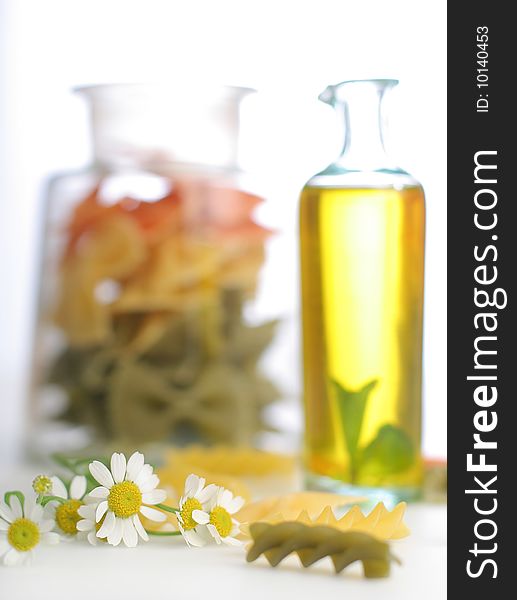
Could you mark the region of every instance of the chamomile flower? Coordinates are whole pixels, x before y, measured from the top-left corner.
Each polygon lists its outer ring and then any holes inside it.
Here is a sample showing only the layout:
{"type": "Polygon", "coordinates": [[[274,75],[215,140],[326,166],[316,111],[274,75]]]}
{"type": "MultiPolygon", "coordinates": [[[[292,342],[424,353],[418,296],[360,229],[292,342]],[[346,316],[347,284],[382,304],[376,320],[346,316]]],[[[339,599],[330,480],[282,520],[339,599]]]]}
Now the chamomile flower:
{"type": "Polygon", "coordinates": [[[231,516],[239,511],[245,502],[243,498],[238,496],[234,497],[232,491],[219,487],[216,494],[209,503],[207,511],[196,510],[193,514],[193,518],[200,524],[205,525],[212,538],[219,544],[223,543],[237,546],[242,543],[234,537],[240,533],[239,522],[231,516]]]}
{"type": "Polygon", "coordinates": [[[32,485],[33,489],[38,496],[45,495],[50,495],[52,492],[52,482],[51,478],[45,475],[41,474],[33,479],[32,485]]]}
{"type": "MultiPolygon", "coordinates": [[[[97,533],[102,526],[104,520],[104,516],[97,524],[96,517],[97,503],[94,504],[86,504],[79,507],[78,512],[80,519],[77,524],[77,529],[81,538],[83,534],[91,545],[96,545],[100,541],[106,542],[108,540],[98,538],[97,533]]],[[[147,541],[148,536],[140,523],[141,531],[139,531],[142,538],[147,541]]],[[[134,527],[138,527],[136,523],[134,527]]]]}
{"type": "Polygon", "coordinates": [[[18,496],[11,494],[8,504],[0,501],[0,557],[3,557],[3,563],[9,566],[26,563],[31,560],[34,549],[41,544],[57,544],[60,538],[58,534],[51,531],[55,523],[53,519],[49,518],[47,513],[41,505],[36,503],[36,498],[24,499],[23,504],[18,496]]]}
{"type": "Polygon", "coordinates": [[[179,528],[188,545],[200,547],[205,545],[211,538],[205,526],[194,517],[199,513],[206,514],[205,511],[217,492],[218,488],[215,484],[210,484],[205,487],[205,479],[192,474],[186,478],[184,495],[180,498],[179,510],[176,514],[179,528]]]}
{"type": "Polygon", "coordinates": [[[94,522],[99,523],[104,519],[101,526],[95,535],[99,538],[106,538],[111,545],[118,546],[122,540],[126,546],[133,547],[137,545],[139,536],[146,542],[148,537],[140,521],[139,514],[151,520],[160,522],[166,519],[165,514],[148,505],[155,505],[164,501],[166,497],[166,491],[155,488],[160,481],[149,464],[144,464],[144,456],[137,451],[126,461],[125,455],[121,453],[114,453],[111,458],[110,470],[100,461],[93,461],[89,466],[90,473],[100,485],[91,491],[87,500],[93,499],[97,502],[94,522]]]}
{"type": "Polygon", "coordinates": [[[54,518],[61,532],[69,536],[73,536],[77,534],[77,530],[76,526],[81,517],[78,515],[78,510],[84,503],[84,497],[86,493],[87,485],[86,477],[77,475],[71,480],[69,490],[64,482],[56,476],[51,477],[52,491],[52,495],[63,499],[66,501],[58,504],[53,508],[54,512],[54,518]]]}

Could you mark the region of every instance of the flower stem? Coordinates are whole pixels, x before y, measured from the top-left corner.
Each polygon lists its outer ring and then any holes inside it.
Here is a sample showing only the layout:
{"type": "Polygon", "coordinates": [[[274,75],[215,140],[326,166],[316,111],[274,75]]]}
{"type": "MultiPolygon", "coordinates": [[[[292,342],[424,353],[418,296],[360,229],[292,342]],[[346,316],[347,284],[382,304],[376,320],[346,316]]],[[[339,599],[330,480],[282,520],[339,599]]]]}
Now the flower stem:
{"type": "Polygon", "coordinates": [[[181,535],[181,531],[157,531],[147,530],[148,529],[144,530],[150,535],[155,536],[177,536],[181,535]]]}
{"type": "Polygon", "coordinates": [[[55,496],[49,495],[51,496],[42,496],[40,502],[41,506],[46,506],[49,502],[54,501],[56,501],[62,504],[66,502],[66,499],[65,499],[61,497],[55,496]]]}
{"type": "Polygon", "coordinates": [[[25,497],[23,493],[21,491],[15,490],[17,491],[9,491],[4,494],[4,501],[9,507],[10,505],[10,499],[12,496],[16,496],[19,500],[23,510],[24,507],[25,497]]]}
{"type": "Polygon", "coordinates": [[[177,512],[179,512],[179,509],[174,507],[170,507],[166,505],[162,504],[155,504],[154,507],[162,510],[166,512],[169,512],[174,514],[177,512]]]}

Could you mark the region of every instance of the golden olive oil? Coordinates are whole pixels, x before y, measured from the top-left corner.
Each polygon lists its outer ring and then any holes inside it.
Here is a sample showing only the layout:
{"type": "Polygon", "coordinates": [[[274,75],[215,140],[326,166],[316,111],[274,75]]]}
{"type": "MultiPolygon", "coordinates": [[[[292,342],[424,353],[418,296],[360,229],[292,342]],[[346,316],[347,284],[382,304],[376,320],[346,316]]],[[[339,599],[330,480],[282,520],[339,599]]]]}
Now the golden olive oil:
{"type": "Polygon", "coordinates": [[[305,453],[308,477],[326,477],[360,487],[378,487],[406,490],[409,497],[417,489],[421,478],[421,381],[425,212],[423,191],[418,185],[399,188],[342,188],[309,186],[302,191],[300,213],[306,442],[305,453]]]}

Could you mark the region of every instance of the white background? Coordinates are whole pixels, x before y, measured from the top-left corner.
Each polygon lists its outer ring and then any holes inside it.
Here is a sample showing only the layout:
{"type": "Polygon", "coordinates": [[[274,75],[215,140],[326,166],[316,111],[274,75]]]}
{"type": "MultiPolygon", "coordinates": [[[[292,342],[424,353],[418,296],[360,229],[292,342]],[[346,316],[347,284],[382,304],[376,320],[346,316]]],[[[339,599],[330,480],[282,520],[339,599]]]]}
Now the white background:
{"type": "Polygon", "coordinates": [[[394,99],[391,125],[392,149],[399,163],[424,184],[428,205],[426,290],[424,448],[429,456],[445,456],[446,390],[446,221],[445,0],[364,0],[319,1],[142,0],[0,0],[1,87],[0,108],[0,457],[11,451],[22,424],[37,267],[41,200],[44,179],[49,173],[86,164],[88,157],[86,114],[80,100],[68,93],[72,86],[83,83],[152,81],[182,77],[253,86],[264,93],[247,108],[268,125],[257,128],[253,119],[247,126],[250,161],[267,177],[270,185],[287,192],[279,207],[286,219],[295,220],[296,191],[308,177],[332,159],[337,142],[333,120],[314,98],[328,84],[351,78],[394,77],[402,81],[394,99]]]}

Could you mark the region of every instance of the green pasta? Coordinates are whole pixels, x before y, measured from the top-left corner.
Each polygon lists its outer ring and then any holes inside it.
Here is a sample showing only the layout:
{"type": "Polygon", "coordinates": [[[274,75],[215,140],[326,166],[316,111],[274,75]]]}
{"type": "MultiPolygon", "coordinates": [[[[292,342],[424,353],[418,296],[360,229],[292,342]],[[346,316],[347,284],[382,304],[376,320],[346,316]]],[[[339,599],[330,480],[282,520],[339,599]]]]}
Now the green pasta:
{"type": "Polygon", "coordinates": [[[102,345],[84,348],[67,347],[54,363],[48,377],[49,382],[63,388],[67,395],[68,405],[62,419],[91,427],[99,440],[114,440],[119,447],[135,448],[138,444],[156,441],[166,441],[180,445],[203,442],[213,444],[222,443],[238,445],[249,444],[256,434],[267,429],[263,408],[280,397],[279,389],[261,371],[259,361],[275,335],[277,322],[273,321],[254,326],[247,324],[243,317],[244,296],[237,290],[225,290],[213,308],[215,314],[211,327],[207,327],[206,318],[201,312],[170,314],[163,332],[153,344],[139,351],[130,349],[127,345],[146,314],[126,314],[115,318],[113,336],[102,345]]]}
{"type": "Polygon", "coordinates": [[[252,562],[263,554],[271,566],[275,567],[288,555],[295,552],[299,557],[303,567],[308,567],[325,557],[330,556],[337,574],[355,561],[361,561],[363,565],[364,577],[369,578],[389,577],[391,560],[400,561],[392,555],[388,544],[362,532],[351,531],[343,532],[331,527],[323,526],[311,526],[296,522],[283,522],[278,524],[256,523],[250,524],[250,534],[254,542],[247,554],[247,561],[252,562]]]}

